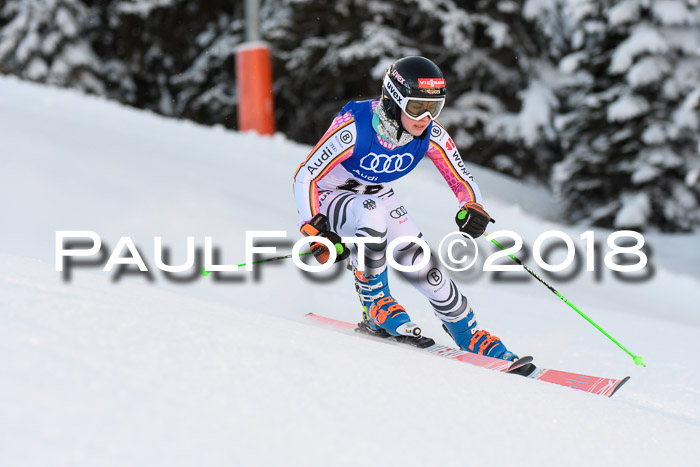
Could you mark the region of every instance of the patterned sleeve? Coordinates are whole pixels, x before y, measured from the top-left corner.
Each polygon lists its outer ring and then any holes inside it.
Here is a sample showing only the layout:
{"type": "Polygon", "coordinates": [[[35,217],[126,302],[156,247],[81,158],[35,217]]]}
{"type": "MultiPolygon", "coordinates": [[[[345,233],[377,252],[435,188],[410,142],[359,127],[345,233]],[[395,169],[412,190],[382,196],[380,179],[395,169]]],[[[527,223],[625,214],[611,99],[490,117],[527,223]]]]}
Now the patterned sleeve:
{"type": "Polygon", "coordinates": [[[454,143],[445,129],[441,125],[434,121],[433,124],[429,146],[426,156],[432,161],[452,190],[457,198],[460,205],[470,201],[481,203],[482,199],[479,189],[471,174],[467,170],[463,161],[454,143]]]}
{"type": "Polygon", "coordinates": [[[355,122],[351,112],[336,117],[329,128],[321,139],[314,147],[306,159],[299,167],[294,176],[294,194],[301,223],[306,222],[319,212],[318,190],[317,183],[332,169],[352,155],[356,138],[355,122]]]}

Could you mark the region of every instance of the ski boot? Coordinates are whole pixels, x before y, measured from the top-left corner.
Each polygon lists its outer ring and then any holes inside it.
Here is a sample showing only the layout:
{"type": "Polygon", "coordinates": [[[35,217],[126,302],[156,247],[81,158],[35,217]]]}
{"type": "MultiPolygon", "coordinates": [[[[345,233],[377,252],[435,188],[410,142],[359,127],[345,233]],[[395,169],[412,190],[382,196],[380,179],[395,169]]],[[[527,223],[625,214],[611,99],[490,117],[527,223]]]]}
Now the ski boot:
{"type": "Polygon", "coordinates": [[[443,327],[447,333],[451,336],[457,345],[463,350],[495,358],[511,361],[517,360],[518,356],[514,353],[508,350],[499,338],[484,330],[479,330],[475,320],[473,312],[470,307],[469,313],[457,322],[449,322],[443,321],[443,327]]]}
{"type": "Polygon", "coordinates": [[[388,285],[388,268],[376,275],[365,277],[360,271],[353,268],[356,290],[363,306],[363,322],[373,331],[384,331],[392,336],[409,336],[418,337],[421,333],[420,328],[412,322],[404,307],[398,304],[391,295],[388,285]]]}

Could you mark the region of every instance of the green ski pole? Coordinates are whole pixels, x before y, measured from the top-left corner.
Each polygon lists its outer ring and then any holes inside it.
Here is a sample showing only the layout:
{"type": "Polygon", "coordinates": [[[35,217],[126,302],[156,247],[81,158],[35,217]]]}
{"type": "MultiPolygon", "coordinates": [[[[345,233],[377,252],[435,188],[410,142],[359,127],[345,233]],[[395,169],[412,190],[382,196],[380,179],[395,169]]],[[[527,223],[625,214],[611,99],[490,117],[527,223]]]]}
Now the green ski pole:
{"type": "MultiPolygon", "coordinates": [[[[292,258],[292,253],[287,255],[270,258],[258,260],[251,263],[252,264],[258,264],[267,262],[280,260],[292,258]]],[[[340,255],[343,251],[343,246],[339,243],[335,245],[337,254],[340,255]]],[[[201,274],[204,276],[208,276],[211,271],[206,271],[204,267],[202,267],[201,274]]],[[[300,253],[299,256],[307,255],[312,253],[311,251],[303,253],[300,253]]],[[[243,267],[247,265],[246,263],[242,263],[237,265],[237,267],[243,267]]]]}
{"type": "MultiPolygon", "coordinates": [[[[532,276],[547,287],[552,292],[568,305],[597,329],[602,333],[631,357],[636,365],[646,366],[643,361],[641,356],[634,355],[608,333],[587,316],[578,308],[554,288],[542,279],[528,267],[521,262],[518,258],[511,254],[509,254],[510,258],[520,265],[532,276]]],[[[501,249],[504,250],[507,249],[494,239],[490,239],[492,243],[501,249]]],[[[484,236],[488,236],[488,234],[484,232],[484,236]]]]}

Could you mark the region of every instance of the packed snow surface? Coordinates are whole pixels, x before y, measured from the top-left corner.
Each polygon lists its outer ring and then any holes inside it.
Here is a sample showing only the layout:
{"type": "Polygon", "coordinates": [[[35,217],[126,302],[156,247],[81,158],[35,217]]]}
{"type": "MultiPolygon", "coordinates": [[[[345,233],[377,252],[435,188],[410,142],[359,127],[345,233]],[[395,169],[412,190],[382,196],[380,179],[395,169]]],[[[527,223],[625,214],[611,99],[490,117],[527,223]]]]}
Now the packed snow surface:
{"type": "MultiPolygon", "coordinates": [[[[596,272],[586,272],[585,242],[579,238],[589,228],[558,223],[559,207],[543,189],[527,186],[484,169],[470,165],[496,223],[489,231],[510,230],[522,236],[530,251],[537,237],[549,230],[563,231],[574,240],[582,264],[575,278],[542,276],[631,352],[643,356],[647,368],[636,367],[630,357],[526,272],[498,274],[475,271],[454,276],[462,292],[468,297],[481,326],[497,334],[515,352],[532,355],[542,367],[631,380],[611,399],[553,385],[490,371],[312,325],[302,318],[308,312],[356,322],[360,311],[350,275],[340,266],[310,278],[288,260],[257,265],[254,271],[201,276],[195,268],[168,276],[156,267],[155,237],[162,237],[166,264],[185,264],[188,235],[200,246],[211,236],[222,264],[245,262],[245,231],[286,231],[286,238],[266,240],[278,250],[260,257],[287,254],[298,237],[291,176],[310,149],[277,136],[265,138],[170,120],[77,93],[0,78],[0,239],[0,458],[3,466],[218,465],[690,465],[700,458],[700,371],[696,348],[700,337],[700,235],[644,234],[650,262],[634,283],[614,275],[602,262],[609,230],[594,230],[595,240],[601,244],[596,272]],[[83,265],[56,272],[56,231],[93,231],[102,239],[103,259],[75,258],[83,265]],[[135,265],[103,271],[104,263],[123,237],[130,237],[149,271],[141,274],[135,265]]],[[[394,187],[399,196],[434,248],[453,227],[456,200],[428,161],[394,187]]],[[[452,343],[422,297],[392,272],[392,291],[426,333],[445,345],[452,343]]],[[[525,263],[539,272],[530,253],[520,251],[525,263]]],[[[486,239],[480,240],[483,257],[493,253],[486,239]]],[[[125,244],[120,256],[132,256],[125,244]]]]}

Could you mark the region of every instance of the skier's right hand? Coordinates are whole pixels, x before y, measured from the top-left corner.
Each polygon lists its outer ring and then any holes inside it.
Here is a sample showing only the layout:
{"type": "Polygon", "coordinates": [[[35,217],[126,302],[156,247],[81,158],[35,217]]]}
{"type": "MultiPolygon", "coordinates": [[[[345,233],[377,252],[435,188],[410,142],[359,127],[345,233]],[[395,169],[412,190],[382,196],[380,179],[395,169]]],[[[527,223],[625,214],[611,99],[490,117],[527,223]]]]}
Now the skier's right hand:
{"type": "MultiPolygon", "coordinates": [[[[301,226],[300,231],[305,236],[319,236],[329,239],[335,246],[337,256],[335,263],[343,260],[349,256],[350,250],[342,242],[340,237],[335,233],[330,230],[330,224],[327,216],[319,213],[306,223],[301,226]]],[[[313,242],[310,246],[312,252],[319,263],[324,264],[330,260],[330,253],[328,247],[324,244],[320,242],[313,242]]]]}

